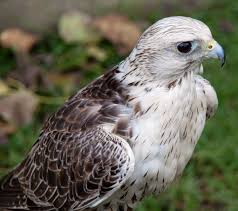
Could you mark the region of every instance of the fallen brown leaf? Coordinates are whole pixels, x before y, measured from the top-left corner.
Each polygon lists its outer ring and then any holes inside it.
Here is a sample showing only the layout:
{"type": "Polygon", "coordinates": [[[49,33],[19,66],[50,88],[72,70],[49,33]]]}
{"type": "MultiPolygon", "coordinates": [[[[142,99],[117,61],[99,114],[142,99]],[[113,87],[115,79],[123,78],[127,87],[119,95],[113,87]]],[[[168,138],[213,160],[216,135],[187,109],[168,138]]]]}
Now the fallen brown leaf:
{"type": "Polygon", "coordinates": [[[17,64],[15,70],[13,70],[8,74],[9,78],[12,78],[22,83],[28,88],[34,89],[40,86],[45,86],[47,83],[43,74],[42,68],[35,62],[29,54],[25,53],[16,53],[17,64]]]}
{"type": "Polygon", "coordinates": [[[5,122],[3,122],[1,120],[0,125],[0,133],[3,134],[8,135],[14,133],[16,131],[16,127],[15,126],[5,122]]]}
{"type": "Polygon", "coordinates": [[[121,15],[111,14],[113,15],[109,15],[97,18],[93,23],[94,26],[100,31],[103,36],[114,44],[118,50],[120,54],[126,54],[130,52],[133,48],[140,36],[141,32],[138,26],[127,18],[127,17],[121,15]]]}
{"type": "Polygon", "coordinates": [[[32,120],[33,114],[36,109],[38,103],[38,99],[37,98],[34,94],[29,91],[25,90],[20,90],[0,99],[0,117],[10,124],[17,126],[21,126],[25,124],[30,123],[32,120]]]}
{"type": "Polygon", "coordinates": [[[17,52],[29,52],[29,51],[38,40],[38,38],[37,36],[17,28],[10,28],[1,32],[0,37],[0,43],[3,47],[10,48],[16,51],[17,52]]]}

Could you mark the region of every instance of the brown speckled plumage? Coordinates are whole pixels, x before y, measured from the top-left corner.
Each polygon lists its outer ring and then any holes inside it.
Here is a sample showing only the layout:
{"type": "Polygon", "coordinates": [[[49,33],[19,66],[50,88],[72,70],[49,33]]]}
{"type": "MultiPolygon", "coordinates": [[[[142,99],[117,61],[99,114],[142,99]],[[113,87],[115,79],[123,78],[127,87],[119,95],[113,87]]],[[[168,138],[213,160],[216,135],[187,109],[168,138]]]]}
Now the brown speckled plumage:
{"type": "Polygon", "coordinates": [[[192,154],[207,119],[214,115],[218,103],[215,91],[208,81],[204,79],[199,75],[202,71],[201,61],[206,58],[215,58],[224,59],[224,53],[221,47],[212,38],[211,32],[206,25],[199,21],[185,17],[171,17],[160,20],[149,28],[142,36],[129,56],[117,66],[97,79],[74,95],[56,112],[45,123],[38,139],[22,163],[19,165],[0,181],[0,208],[28,210],[57,211],[131,211],[138,201],[151,194],[158,195],[181,175],[192,154]],[[190,42],[193,49],[187,54],[178,51],[178,44],[185,41],[190,42]],[[214,48],[205,48],[212,43],[214,48]]]}
{"type": "Polygon", "coordinates": [[[86,88],[70,98],[65,105],[49,118],[44,127],[39,138],[26,158],[21,165],[14,170],[8,177],[4,179],[1,185],[2,192],[0,192],[1,202],[8,206],[38,209],[46,210],[56,208],[60,210],[81,209],[102,198],[122,183],[127,176],[130,166],[131,159],[128,155],[128,152],[124,145],[118,137],[107,133],[102,129],[101,125],[108,123],[113,125],[114,129],[114,133],[129,138],[130,130],[128,123],[125,118],[133,108],[127,107],[125,91],[114,78],[117,67],[116,67],[94,82],[86,88]],[[6,196],[5,203],[2,195],[7,191],[11,190],[11,183],[18,188],[19,194],[15,193],[18,200],[13,199],[12,201],[6,196]],[[35,203],[29,199],[35,199],[35,203]],[[22,192],[24,191],[28,197],[22,192]]]}

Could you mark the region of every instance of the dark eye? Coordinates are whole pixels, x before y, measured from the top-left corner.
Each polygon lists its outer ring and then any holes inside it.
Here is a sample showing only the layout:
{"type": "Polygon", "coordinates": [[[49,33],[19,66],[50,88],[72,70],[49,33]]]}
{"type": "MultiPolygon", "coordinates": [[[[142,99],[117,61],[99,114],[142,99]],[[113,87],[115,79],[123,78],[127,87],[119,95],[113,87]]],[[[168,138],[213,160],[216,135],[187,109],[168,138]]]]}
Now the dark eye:
{"type": "Polygon", "coordinates": [[[183,42],[179,44],[178,44],[177,48],[179,52],[183,53],[187,53],[191,51],[192,47],[192,43],[190,42],[183,42]]]}

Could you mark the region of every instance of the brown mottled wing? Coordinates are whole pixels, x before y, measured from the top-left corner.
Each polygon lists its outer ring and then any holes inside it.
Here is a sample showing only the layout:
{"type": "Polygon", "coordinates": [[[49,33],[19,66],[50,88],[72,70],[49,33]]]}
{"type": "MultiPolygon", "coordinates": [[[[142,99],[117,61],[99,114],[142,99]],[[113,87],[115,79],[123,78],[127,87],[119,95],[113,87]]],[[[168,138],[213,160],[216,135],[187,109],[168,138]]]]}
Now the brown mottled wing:
{"type": "Polygon", "coordinates": [[[134,158],[130,146],[121,138],[112,134],[107,133],[99,127],[77,133],[73,133],[54,131],[42,135],[39,142],[34,147],[29,155],[21,172],[18,178],[24,190],[27,194],[29,198],[37,204],[48,207],[61,208],[62,210],[77,209],[81,209],[93,206],[97,203],[99,203],[109,196],[122,185],[125,180],[129,177],[133,170],[134,164],[134,158]]]}
{"type": "Polygon", "coordinates": [[[129,145],[125,139],[129,138],[131,134],[130,119],[134,110],[126,105],[126,90],[124,90],[114,76],[117,69],[114,69],[95,81],[87,87],[68,100],[46,123],[39,138],[23,163],[10,174],[8,179],[2,182],[3,187],[0,191],[0,195],[8,194],[3,204],[0,200],[0,207],[5,207],[12,208],[14,203],[14,208],[20,208],[34,210],[42,210],[57,209],[61,210],[78,209],[95,206],[102,201],[107,198],[123,184],[130,175],[133,170],[134,162],[134,156],[129,145]],[[10,187],[12,181],[17,184],[10,187]]]}
{"type": "Polygon", "coordinates": [[[128,104],[127,106],[128,91],[123,88],[120,83],[116,80],[114,76],[116,69],[115,70],[106,74],[102,77],[98,79],[91,84],[87,87],[79,92],[68,100],[61,109],[58,110],[47,122],[44,127],[44,131],[50,131],[55,130],[62,131],[75,132],[83,130],[100,125],[110,124],[110,125],[115,127],[114,132],[123,137],[129,138],[131,134],[131,129],[130,120],[134,112],[132,108],[128,104]],[[122,125],[120,124],[123,120],[124,124],[122,125]],[[126,118],[129,121],[125,121],[126,118]],[[119,123],[120,125],[118,128],[119,123]]]}

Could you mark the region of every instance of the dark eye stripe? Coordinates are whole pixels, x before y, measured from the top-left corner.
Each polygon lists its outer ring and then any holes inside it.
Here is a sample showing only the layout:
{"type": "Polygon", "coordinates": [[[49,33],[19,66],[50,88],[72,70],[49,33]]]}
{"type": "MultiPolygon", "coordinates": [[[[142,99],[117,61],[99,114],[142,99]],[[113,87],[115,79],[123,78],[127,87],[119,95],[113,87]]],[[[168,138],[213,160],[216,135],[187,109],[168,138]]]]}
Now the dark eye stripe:
{"type": "Polygon", "coordinates": [[[187,53],[191,51],[192,47],[192,43],[190,42],[184,42],[180,43],[177,47],[178,51],[182,53],[187,53]]]}

